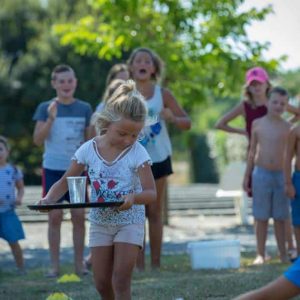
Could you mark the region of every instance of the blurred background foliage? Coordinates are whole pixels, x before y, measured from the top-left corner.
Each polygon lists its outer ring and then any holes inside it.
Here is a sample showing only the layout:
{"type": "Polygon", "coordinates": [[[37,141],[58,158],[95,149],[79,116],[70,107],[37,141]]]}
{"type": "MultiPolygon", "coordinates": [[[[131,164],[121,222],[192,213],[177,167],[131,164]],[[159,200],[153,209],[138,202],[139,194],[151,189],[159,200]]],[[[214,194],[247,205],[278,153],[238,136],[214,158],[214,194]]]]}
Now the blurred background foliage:
{"type": "MultiPolygon", "coordinates": [[[[190,132],[184,133],[171,129],[175,159],[191,159],[196,168],[211,169],[210,179],[193,177],[193,181],[212,182],[218,181],[218,173],[222,166],[232,160],[232,148],[243,149],[242,143],[228,144],[228,135],[211,130],[219,117],[241,99],[245,70],[255,65],[263,65],[273,76],[278,75],[280,60],[265,61],[262,56],[262,50],[268,48],[268,44],[261,44],[248,39],[245,28],[256,20],[263,20],[272,10],[271,6],[261,10],[251,9],[245,12],[239,9],[243,0],[113,0],[2,0],[0,15],[0,134],[7,136],[12,144],[11,160],[23,168],[26,184],[39,184],[42,149],[33,145],[32,134],[34,125],[32,117],[36,107],[39,103],[55,96],[50,84],[50,72],[56,64],[65,63],[72,65],[80,82],[75,96],[89,102],[95,108],[103,92],[105,80],[108,70],[114,63],[126,61],[133,48],[143,46],[151,48],[161,56],[166,65],[162,84],[170,89],[192,118],[193,128],[190,132]]],[[[300,71],[279,76],[292,95],[297,95],[300,81],[300,71]]],[[[243,126],[243,120],[234,121],[243,126]]]]}

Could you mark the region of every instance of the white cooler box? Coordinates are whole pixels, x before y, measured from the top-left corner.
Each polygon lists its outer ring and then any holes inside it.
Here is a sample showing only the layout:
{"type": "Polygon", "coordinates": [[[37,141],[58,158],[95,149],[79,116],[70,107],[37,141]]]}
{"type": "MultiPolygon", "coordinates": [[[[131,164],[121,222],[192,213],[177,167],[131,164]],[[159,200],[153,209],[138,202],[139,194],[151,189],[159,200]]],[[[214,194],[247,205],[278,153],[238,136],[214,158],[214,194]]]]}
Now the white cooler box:
{"type": "Polygon", "coordinates": [[[240,268],[240,242],[237,240],[211,240],[213,241],[190,242],[187,246],[187,251],[190,256],[190,258],[192,269],[211,269],[234,268],[240,268]]]}

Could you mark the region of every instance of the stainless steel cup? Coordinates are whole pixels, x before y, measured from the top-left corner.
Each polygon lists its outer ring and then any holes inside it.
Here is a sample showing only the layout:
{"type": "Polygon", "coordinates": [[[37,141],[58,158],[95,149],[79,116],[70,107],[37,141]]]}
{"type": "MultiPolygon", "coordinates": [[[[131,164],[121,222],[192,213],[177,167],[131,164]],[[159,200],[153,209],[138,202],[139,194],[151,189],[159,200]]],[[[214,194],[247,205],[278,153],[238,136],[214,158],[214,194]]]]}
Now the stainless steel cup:
{"type": "Polygon", "coordinates": [[[68,186],[70,198],[70,203],[85,203],[86,189],[86,176],[80,176],[76,177],[67,177],[68,186]]]}

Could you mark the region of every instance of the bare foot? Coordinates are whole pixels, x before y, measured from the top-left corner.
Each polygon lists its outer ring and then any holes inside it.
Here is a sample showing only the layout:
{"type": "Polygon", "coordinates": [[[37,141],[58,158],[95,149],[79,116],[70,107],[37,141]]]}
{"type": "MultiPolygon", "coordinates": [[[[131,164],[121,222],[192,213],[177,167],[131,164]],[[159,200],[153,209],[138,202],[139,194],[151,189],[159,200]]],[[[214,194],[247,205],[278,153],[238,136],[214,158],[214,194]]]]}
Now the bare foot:
{"type": "Polygon", "coordinates": [[[265,262],[269,261],[273,258],[267,253],[265,253],[265,259],[264,257],[265,262]]]}

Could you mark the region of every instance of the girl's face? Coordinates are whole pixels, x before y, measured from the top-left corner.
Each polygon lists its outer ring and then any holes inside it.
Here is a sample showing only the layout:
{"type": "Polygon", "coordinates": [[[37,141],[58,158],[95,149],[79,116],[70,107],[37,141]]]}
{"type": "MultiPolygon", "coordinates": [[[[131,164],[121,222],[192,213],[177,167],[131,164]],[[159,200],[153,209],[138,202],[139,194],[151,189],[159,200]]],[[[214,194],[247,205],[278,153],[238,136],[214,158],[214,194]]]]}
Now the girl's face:
{"type": "Polygon", "coordinates": [[[139,122],[133,121],[129,119],[122,118],[120,121],[114,122],[110,124],[109,125],[106,134],[108,138],[111,145],[121,150],[123,150],[128,147],[134,144],[136,141],[142,128],[143,128],[144,124],[143,122],[139,122]]]}
{"type": "Polygon", "coordinates": [[[6,164],[9,153],[9,152],[5,145],[1,142],[0,143],[0,165],[2,166],[6,164]]]}
{"type": "Polygon", "coordinates": [[[57,73],[54,80],[52,80],[52,85],[53,87],[56,91],[57,97],[61,99],[72,99],[77,85],[77,81],[73,72],[69,71],[58,73],[57,73]]]}
{"type": "Polygon", "coordinates": [[[130,69],[132,73],[133,79],[136,80],[143,81],[150,80],[152,75],[155,73],[155,67],[153,61],[153,60],[150,54],[146,52],[141,51],[135,54],[135,56],[130,67],[130,69]]]}
{"type": "Polygon", "coordinates": [[[268,87],[268,83],[266,82],[263,83],[255,80],[251,82],[248,88],[249,92],[251,93],[254,98],[257,97],[267,96],[266,95],[266,94],[268,87]]]}
{"type": "Polygon", "coordinates": [[[268,101],[268,112],[275,116],[280,116],[285,111],[287,103],[288,103],[288,98],[287,96],[283,96],[278,93],[272,93],[269,100],[268,101]]]}
{"type": "Polygon", "coordinates": [[[120,79],[126,81],[130,78],[130,75],[128,71],[127,70],[123,70],[123,71],[118,72],[115,77],[114,79],[120,79]]]}

